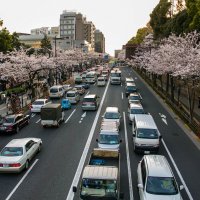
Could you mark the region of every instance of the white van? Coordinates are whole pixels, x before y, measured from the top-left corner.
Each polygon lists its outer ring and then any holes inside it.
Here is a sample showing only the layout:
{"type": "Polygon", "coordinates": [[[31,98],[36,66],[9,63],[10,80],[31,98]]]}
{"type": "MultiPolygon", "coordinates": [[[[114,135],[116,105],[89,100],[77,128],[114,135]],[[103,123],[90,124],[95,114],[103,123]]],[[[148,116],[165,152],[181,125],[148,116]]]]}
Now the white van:
{"type": "Polygon", "coordinates": [[[118,131],[106,130],[101,130],[99,134],[99,139],[95,140],[98,142],[98,147],[102,149],[115,149],[119,150],[120,143],[121,141],[118,131]]]}
{"type": "Polygon", "coordinates": [[[75,89],[76,90],[71,90],[67,92],[66,97],[68,100],[69,98],[70,103],[76,103],[74,104],[78,103],[79,100],[80,102],[80,96],[77,90],[75,89]]]}
{"type": "Polygon", "coordinates": [[[105,86],[106,85],[106,81],[105,77],[101,76],[102,77],[98,77],[97,82],[97,86],[105,86]]]}
{"type": "Polygon", "coordinates": [[[64,86],[58,85],[54,85],[56,86],[52,86],[49,91],[49,97],[52,98],[60,98],[64,96],[65,91],[63,87],[64,86]]]}
{"type": "Polygon", "coordinates": [[[103,117],[103,121],[112,121],[117,122],[119,128],[120,130],[120,121],[121,117],[118,107],[107,107],[105,112],[103,116],[101,117],[103,117]]]}
{"type": "Polygon", "coordinates": [[[167,160],[164,156],[160,155],[144,155],[144,156],[140,162],[139,162],[137,170],[138,186],[139,193],[140,199],[144,200],[159,200],[165,199],[170,200],[182,200],[181,193],[180,195],[180,190],[184,189],[183,185],[178,186],[178,185],[174,176],[171,168],[167,160]]]}
{"type": "Polygon", "coordinates": [[[154,121],[153,117],[149,114],[137,114],[135,116],[132,124],[133,138],[134,151],[137,152],[141,151],[142,152],[147,153],[154,152],[158,152],[159,148],[160,141],[161,137],[160,133],[154,121]]]}
{"type": "Polygon", "coordinates": [[[95,83],[97,79],[97,75],[95,71],[91,71],[87,73],[86,76],[86,80],[84,80],[88,83],[95,83]]]}

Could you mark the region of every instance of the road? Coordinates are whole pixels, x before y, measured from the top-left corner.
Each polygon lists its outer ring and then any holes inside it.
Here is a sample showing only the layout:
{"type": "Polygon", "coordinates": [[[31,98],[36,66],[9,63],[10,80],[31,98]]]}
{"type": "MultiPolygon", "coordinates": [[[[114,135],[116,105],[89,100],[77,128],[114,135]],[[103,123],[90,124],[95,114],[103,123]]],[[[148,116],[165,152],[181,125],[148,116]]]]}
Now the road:
{"type": "MultiPolygon", "coordinates": [[[[118,106],[122,117],[120,133],[123,141],[120,148],[121,160],[120,162],[121,172],[120,176],[121,180],[121,191],[125,196],[125,200],[133,199],[138,200],[139,198],[137,190],[137,176],[136,171],[138,163],[141,159],[142,155],[135,154],[133,151],[131,126],[128,122],[127,113],[128,102],[124,92],[124,83],[122,86],[114,85],[108,85],[108,87],[99,87],[92,85],[89,90],[90,94],[94,93],[99,95],[103,100],[102,105],[97,112],[83,112],[81,108],[81,103],[73,106],[71,110],[66,110],[66,121],[58,128],[43,128],[40,123],[40,115],[32,115],[30,124],[21,130],[18,134],[10,135],[0,135],[0,148],[3,148],[12,138],[33,137],[38,137],[42,139],[43,143],[42,150],[31,163],[33,165],[30,171],[26,171],[19,174],[0,174],[0,200],[47,200],[61,200],[72,199],[73,195],[71,191],[73,184],[74,177],[76,178],[74,183],[78,183],[83,165],[87,163],[89,155],[93,148],[97,146],[96,141],[100,126],[101,118],[107,106],[118,106]],[[127,132],[127,138],[124,136],[127,132]]],[[[159,154],[165,155],[171,166],[179,185],[184,184],[186,188],[180,192],[184,200],[191,199],[197,200],[200,199],[200,189],[199,191],[200,179],[199,171],[200,165],[200,154],[197,148],[179,126],[165,108],[149,89],[133,71],[129,68],[124,67],[122,70],[122,80],[125,77],[134,77],[137,86],[143,98],[143,106],[146,111],[152,114],[163,138],[159,154]]],[[[73,199],[78,200],[78,192],[73,199]]]]}

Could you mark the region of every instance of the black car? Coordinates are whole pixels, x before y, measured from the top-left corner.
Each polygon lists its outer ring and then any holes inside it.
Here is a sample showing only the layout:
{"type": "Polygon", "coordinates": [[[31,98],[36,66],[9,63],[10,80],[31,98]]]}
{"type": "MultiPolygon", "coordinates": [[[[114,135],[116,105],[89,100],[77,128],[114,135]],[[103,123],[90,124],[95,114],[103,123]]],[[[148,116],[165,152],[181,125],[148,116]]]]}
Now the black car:
{"type": "Polygon", "coordinates": [[[8,115],[2,118],[1,117],[0,126],[0,132],[3,133],[18,133],[20,129],[26,125],[28,125],[30,121],[30,117],[29,115],[19,114],[14,114],[12,115],[8,115]]]}
{"type": "Polygon", "coordinates": [[[90,88],[90,84],[86,83],[82,83],[81,86],[83,86],[84,89],[89,89],[90,88]]]}

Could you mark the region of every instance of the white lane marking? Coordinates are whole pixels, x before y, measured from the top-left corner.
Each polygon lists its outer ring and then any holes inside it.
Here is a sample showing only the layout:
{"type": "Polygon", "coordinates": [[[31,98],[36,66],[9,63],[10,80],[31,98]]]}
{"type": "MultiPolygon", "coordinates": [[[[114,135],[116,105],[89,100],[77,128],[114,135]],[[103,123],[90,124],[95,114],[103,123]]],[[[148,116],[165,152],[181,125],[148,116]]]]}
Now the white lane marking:
{"type": "Polygon", "coordinates": [[[94,84],[95,87],[96,83],[96,81],[94,84]]]}
{"type": "Polygon", "coordinates": [[[86,116],[86,112],[85,111],[81,117],[84,118],[86,116]]]}
{"type": "MultiPolygon", "coordinates": [[[[72,190],[73,186],[77,186],[81,175],[86,158],[88,153],[89,149],[94,133],[97,122],[102,108],[103,104],[108,88],[109,84],[108,84],[104,92],[100,105],[95,118],[91,129],[83,152],[77,169],[72,183],[69,190],[66,200],[72,200],[74,198],[74,194],[72,190]]],[[[108,83],[110,82],[110,78],[108,82],[108,83]]]]}
{"type": "Polygon", "coordinates": [[[122,95],[122,101],[123,99],[123,92],[121,93],[122,95]]]}
{"type": "Polygon", "coordinates": [[[68,121],[74,113],[76,110],[75,108],[72,113],[70,115],[66,120],[65,123],[69,122],[68,121]]]}
{"type": "Polygon", "coordinates": [[[186,190],[186,192],[190,200],[193,200],[193,198],[184,180],[175,162],[166,144],[163,139],[161,139],[163,146],[164,144],[165,150],[166,150],[171,161],[180,179],[183,185],[185,190],[186,190]]]}
{"type": "Polygon", "coordinates": [[[85,96],[87,96],[88,95],[90,91],[88,91],[85,96]]]}
{"type": "Polygon", "coordinates": [[[122,88],[122,84],[121,82],[121,86],[122,88]]]}
{"type": "Polygon", "coordinates": [[[35,122],[38,123],[42,120],[40,119],[39,119],[35,122]]]}
{"type": "Polygon", "coordinates": [[[28,170],[24,175],[22,178],[11,192],[7,197],[5,200],[9,200],[18,188],[24,180],[28,175],[32,169],[39,160],[40,159],[36,159],[33,164],[32,164],[28,170]]]}
{"type": "Polygon", "coordinates": [[[167,120],[165,115],[161,113],[159,113],[160,116],[163,122],[167,125],[168,125],[167,120]]]}
{"type": "Polygon", "coordinates": [[[31,116],[32,118],[37,114],[33,114],[32,112],[31,116]]]}
{"type": "Polygon", "coordinates": [[[82,120],[80,120],[79,123],[82,123],[82,120]]]}
{"type": "Polygon", "coordinates": [[[126,121],[125,112],[123,112],[124,123],[125,137],[126,148],[127,162],[128,174],[129,186],[130,200],[133,200],[134,199],[133,194],[132,180],[131,169],[130,160],[129,151],[128,138],[127,134],[126,121]]]}

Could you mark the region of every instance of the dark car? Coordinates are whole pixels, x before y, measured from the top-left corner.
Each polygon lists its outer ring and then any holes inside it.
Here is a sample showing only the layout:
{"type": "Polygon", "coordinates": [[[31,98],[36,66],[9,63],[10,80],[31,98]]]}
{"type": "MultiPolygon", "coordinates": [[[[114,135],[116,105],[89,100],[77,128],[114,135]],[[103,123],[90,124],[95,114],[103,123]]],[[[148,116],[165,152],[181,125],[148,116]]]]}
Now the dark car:
{"type": "Polygon", "coordinates": [[[84,89],[89,89],[90,88],[90,84],[86,83],[82,83],[81,86],[83,86],[84,89]]]}
{"type": "Polygon", "coordinates": [[[130,93],[132,93],[137,92],[137,88],[135,84],[136,83],[127,83],[126,87],[125,88],[126,97],[128,97],[130,93]]]}
{"type": "Polygon", "coordinates": [[[15,114],[11,115],[8,115],[2,118],[0,124],[0,132],[3,133],[18,133],[20,129],[26,125],[28,125],[30,121],[30,117],[29,115],[19,114],[15,114]]]}

